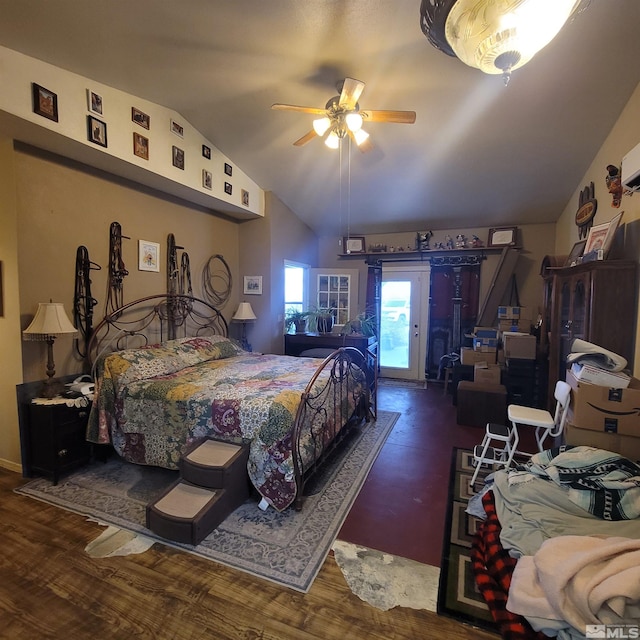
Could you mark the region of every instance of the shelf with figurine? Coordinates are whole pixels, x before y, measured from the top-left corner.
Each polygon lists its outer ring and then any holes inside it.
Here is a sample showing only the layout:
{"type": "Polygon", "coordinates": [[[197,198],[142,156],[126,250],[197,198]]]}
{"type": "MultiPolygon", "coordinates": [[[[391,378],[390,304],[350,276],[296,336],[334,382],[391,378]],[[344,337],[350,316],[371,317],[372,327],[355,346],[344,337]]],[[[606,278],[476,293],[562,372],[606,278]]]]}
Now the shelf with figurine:
{"type": "MultiPolygon", "coordinates": [[[[411,259],[430,260],[433,256],[460,255],[474,254],[482,257],[486,253],[499,253],[505,248],[501,246],[485,246],[484,242],[474,235],[470,239],[462,234],[457,235],[455,240],[448,235],[445,236],[444,241],[431,243],[432,232],[423,233],[418,232],[416,236],[415,246],[396,246],[380,243],[372,244],[358,252],[339,254],[339,257],[355,257],[364,256],[367,260],[374,259],[380,260],[411,259]]],[[[517,250],[519,247],[513,246],[517,250]]]]}

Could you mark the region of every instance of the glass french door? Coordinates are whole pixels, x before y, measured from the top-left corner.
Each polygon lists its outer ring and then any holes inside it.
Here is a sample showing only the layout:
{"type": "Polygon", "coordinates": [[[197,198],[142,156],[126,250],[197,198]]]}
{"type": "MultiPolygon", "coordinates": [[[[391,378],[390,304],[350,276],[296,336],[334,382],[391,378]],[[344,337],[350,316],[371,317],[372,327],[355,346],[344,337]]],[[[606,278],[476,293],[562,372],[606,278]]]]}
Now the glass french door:
{"type": "Polygon", "coordinates": [[[385,377],[413,380],[423,380],[425,376],[428,313],[429,269],[428,265],[414,268],[383,267],[381,290],[379,344],[380,374],[385,377]]]}

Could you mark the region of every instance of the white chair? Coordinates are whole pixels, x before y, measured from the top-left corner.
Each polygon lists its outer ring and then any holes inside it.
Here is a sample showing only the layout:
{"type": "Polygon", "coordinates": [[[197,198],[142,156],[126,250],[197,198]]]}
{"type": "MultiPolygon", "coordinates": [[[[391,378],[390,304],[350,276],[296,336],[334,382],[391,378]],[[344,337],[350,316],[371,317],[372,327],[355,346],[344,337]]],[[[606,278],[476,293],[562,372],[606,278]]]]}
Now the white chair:
{"type": "Polygon", "coordinates": [[[518,429],[504,425],[489,422],[486,426],[485,435],[481,444],[474,447],[473,454],[473,463],[476,467],[470,483],[472,490],[479,472],[482,465],[498,465],[507,468],[511,465],[519,440],[518,429]],[[500,442],[500,446],[495,445],[500,442]]]}
{"type": "MultiPolygon", "coordinates": [[[[566,420],[569,406],[571,388],[566,382],[558,381],[555,387],[554,396],[556,400],[556,407],[553,417],[549,411],[513,404],[508,406],[507,414],[515,430],[521,425],[536,427],[535,435],[539,453],[544,450],[544,442],[547,437],[554,438],[562,434],[566,420]]],[[[533,455],[523,452],[517,452],[526,455],[533,455]]]]}

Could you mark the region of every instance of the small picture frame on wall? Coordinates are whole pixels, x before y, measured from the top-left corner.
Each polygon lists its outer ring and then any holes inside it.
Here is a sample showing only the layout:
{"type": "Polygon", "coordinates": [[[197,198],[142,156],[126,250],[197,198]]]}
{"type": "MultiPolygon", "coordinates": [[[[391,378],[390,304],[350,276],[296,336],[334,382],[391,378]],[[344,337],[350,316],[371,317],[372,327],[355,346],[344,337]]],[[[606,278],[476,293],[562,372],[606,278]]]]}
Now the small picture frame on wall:
{"type": "Polygon", "coordinates": [[[345,254],[360,254],[365,253],[365,238],[357,236],[343,237],[343,250],[345,254]]]}
{"type": "Polygon", "coordinates": [[[144,113],[138,109],[132,106],[132,121],[142,127],[148,130],[150,129],[150,116],[144,113]]]}
{"type": "Polygon", "coordinates": [[[185,161],[184,150],[181,149],[175,146],[172,146],[172,165],[179,169],[184,170],[185,165],[185,161]]]}
{"type": "Polygon", "coordinates": [[[58,109],[57,94],[56,94],[36,83],[32,83],[32,89],[33,111],[37,114],[53,121],[58,122],[58,109]]]}
{"type": "Polygon", "coordinates": [[[242,189],[241,192],[241,201],[243,206],[248,207],[249,207],[249,191],[242,189]]]}
{"type": "Polygon", "coordinates": [[[202,144],[202,156],[207,159],[211,160],[211,148],[206,145],[202,144]]]}
{"type": "Polygon", "coordinates": [[[232,165],[231,165],[228,163],[224,163],[224,173],[229,176],[232,176],[233,170],[232,165]]]}
{"type": "Polygon", "coordinates": [[[139,133],[133,132],[133,154],[143,159],[148,160],[149,158],[149,139],[139,133]]]}
{"type": "Polygon", "coordinates": [[[262,295],[262,276],[244,276],[244,282],[243,293],[246,295],[262,295]]]}
{"type": "Polygon", "coordinates": [[[171,132],[180,137],[184,137],[184,127],[173,119],[171,119],[170,124],[170,126],[171,132]]]}
{"type": "Polygon", "coordinates": [[[227,182],[225,182],[224,185],[224,190],[227,195],[232,195],[232,187],[231,183],[227,182]]]}
{"type": "Polygon", "coordinates": [[[159,243],[152,242],[144,240],[139,240],[139,263],[138,267],[140,271],[160,272],[160,247],[159,243]]]}
{"type": "Polygon", "coordinates": [[[517,227],[502,227],[498,228],[491,228],[489,232],[487,247],[501,247],[516,246],[517,242],[517,227]]]}
{"type": "Polygon", "coordinates": [[[103,147],[107,147],[107,127],[106,123],[92,116],[87,116],[87,132],[88,140],[93,143],[103,147]]]}
{"type": "Polygon", "coordinates": [[[98,115],[103,115],[103,100],[102,96],[95,92],[90,89],[87,89],[87,107],[89,111],[98,115]]]}
{"type": "Polygon", "coordinates": [[[206,170],[206,169],[202,169],[202,179],[203,187],[209,190],[213,189],[212,188],[212,173],[206,170]]]}

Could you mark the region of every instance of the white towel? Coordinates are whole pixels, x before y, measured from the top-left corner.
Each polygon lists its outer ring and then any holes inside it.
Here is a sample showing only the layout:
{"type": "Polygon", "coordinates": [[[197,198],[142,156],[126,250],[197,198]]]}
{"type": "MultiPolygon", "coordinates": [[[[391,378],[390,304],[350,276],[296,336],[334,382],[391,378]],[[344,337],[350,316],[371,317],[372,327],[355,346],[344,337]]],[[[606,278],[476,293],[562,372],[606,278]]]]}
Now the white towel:
{"type": "Polygon", "coordinates": [[[640,540],[618,537],[601,538],[588,536],[562,536],[546,540],[534,556],[525,556],[518,561],[513,574],[507,605],[507,610],[527,617],[535,628],[558,629],[569,626],[585,634],[587,624],[610,624],[637,623],[640,619],[640,540]]]}

